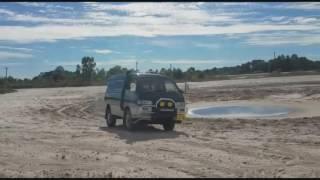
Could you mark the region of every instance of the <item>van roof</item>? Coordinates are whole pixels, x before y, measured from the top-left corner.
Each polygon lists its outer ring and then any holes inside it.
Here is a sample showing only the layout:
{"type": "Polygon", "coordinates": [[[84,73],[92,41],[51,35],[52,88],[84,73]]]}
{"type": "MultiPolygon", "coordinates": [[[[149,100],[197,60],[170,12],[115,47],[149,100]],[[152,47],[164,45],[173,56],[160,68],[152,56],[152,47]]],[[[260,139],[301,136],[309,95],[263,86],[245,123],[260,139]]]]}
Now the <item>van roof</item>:
{"type": "Polygon", "coordinates": [[[164,75],[153,73],[134,73],[138,76],[162,76],[164,75]]]}
{"type": "Polygon", "coordinates": [[[162,78],[160,77],[164,78],[168,78],[171,79],[169,77],[161,74],[153,73],[149,73],[143,72],[145,73],[133,73],[133,75],[136,75],[138,77],[159,77],[162,78]]]}
{"type": "MultiPolygon", "coordinates": [[[[132,72],[129,74],[134,75],[136,75],[138,77],[161,77],[168,78],[167,76],[159,74],[154,73],[150,73],[144,72],[143,73],[137,72],[132,72]]],[[[109,77],[107,81],[112,80],[120,79],[124,79],[126,76],[126,74],[125,73],[113,75],[110,77],[109,77]]]]}

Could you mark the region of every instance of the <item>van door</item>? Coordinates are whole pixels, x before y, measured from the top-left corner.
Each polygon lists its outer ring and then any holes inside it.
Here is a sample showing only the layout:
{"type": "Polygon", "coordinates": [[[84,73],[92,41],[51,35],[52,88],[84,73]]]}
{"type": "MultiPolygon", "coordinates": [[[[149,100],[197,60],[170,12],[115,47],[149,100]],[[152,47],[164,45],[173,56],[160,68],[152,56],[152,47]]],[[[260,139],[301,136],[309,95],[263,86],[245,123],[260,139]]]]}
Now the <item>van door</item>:
{"type": "Polygon", "coordinates": [[[128,84],[125,90],[124,99],[124,107],[129,106],[132,111],[132,115],[137,111],[136,102],[137,102],[136,87],[136,80],[135,78],[131,78],[128,80],[128,84]]]}
{"type": "Polygon", "coordinates": [[[111,80],[108,84],[108,92],[107,92],[109,97],[108,98],[109,103],[111,106],[111,108],[112,114],[117,116],[122,117],[123,113],[120,107],[121,96],[121,92],[123,87],[124,80],[122,79],[113,79],[115,80],[111,80]]]}

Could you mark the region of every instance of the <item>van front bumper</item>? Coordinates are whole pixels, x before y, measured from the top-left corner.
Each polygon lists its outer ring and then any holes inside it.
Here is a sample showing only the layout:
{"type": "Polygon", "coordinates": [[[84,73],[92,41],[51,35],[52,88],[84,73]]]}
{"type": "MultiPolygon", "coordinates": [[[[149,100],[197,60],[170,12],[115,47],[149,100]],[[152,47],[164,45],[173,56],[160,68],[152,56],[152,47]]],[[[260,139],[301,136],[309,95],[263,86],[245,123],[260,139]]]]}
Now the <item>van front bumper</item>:
{"type": "Polygon", "coordinates": [[[147,121],[151,123],[160,123],[167,120],[174,118],[176,122],[180,123],[181,122],[184,120],[185,120],[185,113],[183,112],[179,112],[175,111],[171,112],[164,112],[160,111],[152,112],[146,112],[141,109],[143,108],[138,108],[141,110],[135,111],[138,113],[133,114],[132,112],[132,118],[136,119],[138,121],[147,121]]]}
{"type": "Polygon", "coordinates": [[[131,108],[131,114],[133,119],[140,121],[140,120],[149,121],[155,121],[153,122],[163,121],[174,118],[177,122],[180,122],[184,120],[185,118],[185,111],[184,113],[185,108],[183,107],[179,107],[175,109],[173,110],[175,111],[161,111],[156,109],[154,105],[133,105],[129,108],[131,108]]]}

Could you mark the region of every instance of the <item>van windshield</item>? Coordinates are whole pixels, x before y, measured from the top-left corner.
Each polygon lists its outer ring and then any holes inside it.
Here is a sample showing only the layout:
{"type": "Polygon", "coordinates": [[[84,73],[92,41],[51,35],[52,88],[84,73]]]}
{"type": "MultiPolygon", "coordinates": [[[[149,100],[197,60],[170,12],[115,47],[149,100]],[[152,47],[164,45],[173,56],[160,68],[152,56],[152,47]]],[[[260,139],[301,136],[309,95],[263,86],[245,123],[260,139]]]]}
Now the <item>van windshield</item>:
{"type": "Polygon", "coordinates": [[[137,90],[142,93],[155,92],[179,92],[175,84],[175,83],[168,79],[163,78],[143,77],[145,78],[139,78],[139,80],[137,82],[137,90]]]}

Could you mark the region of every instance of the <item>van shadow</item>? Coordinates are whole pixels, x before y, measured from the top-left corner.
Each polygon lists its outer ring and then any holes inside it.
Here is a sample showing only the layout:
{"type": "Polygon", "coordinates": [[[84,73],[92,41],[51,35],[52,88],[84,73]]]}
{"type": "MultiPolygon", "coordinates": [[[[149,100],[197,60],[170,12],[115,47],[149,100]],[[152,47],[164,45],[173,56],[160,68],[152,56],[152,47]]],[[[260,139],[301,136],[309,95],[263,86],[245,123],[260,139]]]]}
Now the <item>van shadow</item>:
{"type": "Polygon", "coordinates": [[[139,125],[132,131],[128,131],[123,125],[119,125],[111,128],[109,127],[99,127],[100,130],[111,133],[117,134],[119,138],[125,140],[127,144],[132,144],[136,142],[152,140],[161,139],[171,139],[179,137],[181,135],[188,137],[189,137],[189,135],[183,132],[177,131],[165,131],[161,129],[156,128],[151,125],[143,124],[139,125]]]}

